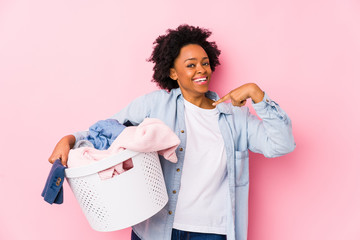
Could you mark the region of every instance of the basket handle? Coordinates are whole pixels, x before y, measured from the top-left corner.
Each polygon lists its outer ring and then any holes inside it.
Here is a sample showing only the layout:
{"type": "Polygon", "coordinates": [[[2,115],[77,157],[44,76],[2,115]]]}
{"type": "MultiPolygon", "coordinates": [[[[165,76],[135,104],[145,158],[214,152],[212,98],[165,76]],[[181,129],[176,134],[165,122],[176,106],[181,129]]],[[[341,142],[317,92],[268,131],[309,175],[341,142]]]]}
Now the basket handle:
{"type": "Polygon", "coordinates": [[[110,156],[101,160],[85,166],[70,168],[65,169],[65,176],[68,178],[74,178],[81,177],[93,174],[109,168],[114,166],[122,162],[139,154],[139,152],[137,152],[126,149],[120,152],[110,156]]]}

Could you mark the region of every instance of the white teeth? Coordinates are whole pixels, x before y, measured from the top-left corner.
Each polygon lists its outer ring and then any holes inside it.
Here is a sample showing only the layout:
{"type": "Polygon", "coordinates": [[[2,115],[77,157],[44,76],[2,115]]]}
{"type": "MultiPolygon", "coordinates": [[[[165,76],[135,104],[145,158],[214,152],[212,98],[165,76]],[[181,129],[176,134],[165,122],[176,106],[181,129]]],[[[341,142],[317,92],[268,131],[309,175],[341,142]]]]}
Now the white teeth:
{"type": "Polygon", "coordinates": [[[201,78],[194,80],[194,82],[202,82],[206,81],[206,78],[201,78]]]}

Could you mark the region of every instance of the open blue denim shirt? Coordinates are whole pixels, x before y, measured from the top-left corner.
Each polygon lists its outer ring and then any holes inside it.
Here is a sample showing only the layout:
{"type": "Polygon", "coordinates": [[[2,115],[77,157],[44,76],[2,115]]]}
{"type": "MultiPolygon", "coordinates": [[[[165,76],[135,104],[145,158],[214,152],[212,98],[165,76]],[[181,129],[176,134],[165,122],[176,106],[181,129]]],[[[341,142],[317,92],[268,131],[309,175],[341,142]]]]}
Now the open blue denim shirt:
{"type": "MultiPolygon", "coordinates": [[[[249,168],[249,157],[248,150],[265,155],[265,157],[277,157],[293,151],[295,146],[290,119],[284,111],[265,94],[263,101],[252,105],[257,114],[262,120],[250,113],[248,107],[235,107],[228,103],[221,103],[216,106],[219,112],[219,127],[225,143],[227,162],[227,171],[229,182],[229,194],[227,198],[227,219],[227,240],[247,240],[248,218],[249,168]]],[[[158,118],[170,127],[180,138],[181,142],[176,152],[179,161],[175,164],[164,160],[160,155],[160,159],[169,197],[169,201],[163,209],[151,218],[134,226],[133,229],[142,240],[170,240],[171,236],[178,195],[173,193],[175,189],[177,194],[180,189],[182,170],[186,148],[186,131],[184,115],[184,101],[181,91],[178,87],[170,91],[160,90],[149,93],[136,99],[118,113],[112,117],[122,123],[128,120],[135,125],[139,124],[146,118],[158,118]]],[[[85,131],[75,133],[76,141],[84,139],[89,134],[85,131]]],[[[212,100],[220,99],[216,93],[210,91],[205,95],[212,100]]]]}

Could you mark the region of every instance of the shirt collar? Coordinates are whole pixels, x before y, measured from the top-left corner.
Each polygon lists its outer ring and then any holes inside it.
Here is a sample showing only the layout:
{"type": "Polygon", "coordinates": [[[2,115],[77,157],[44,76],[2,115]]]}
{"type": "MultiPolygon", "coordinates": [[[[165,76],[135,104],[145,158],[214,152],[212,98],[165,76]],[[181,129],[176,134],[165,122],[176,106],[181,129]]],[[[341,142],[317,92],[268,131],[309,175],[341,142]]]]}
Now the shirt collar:
{"type": "MultiPolygon", "coordinates": [[[[220,113],[229,114],[233,114],[231,106],[228,104],[223,102],[223,103],[218,104],[216,107],[220,113]]],[[[205,93],[205,96],[211,99],[216,101],[219,99],[220,99],[216,92],[209,91],[205,93]]],[[[171,90],[177,98],[180,96],[182,97],[182,94],[180,88],[176,88],[171,90]]]]}

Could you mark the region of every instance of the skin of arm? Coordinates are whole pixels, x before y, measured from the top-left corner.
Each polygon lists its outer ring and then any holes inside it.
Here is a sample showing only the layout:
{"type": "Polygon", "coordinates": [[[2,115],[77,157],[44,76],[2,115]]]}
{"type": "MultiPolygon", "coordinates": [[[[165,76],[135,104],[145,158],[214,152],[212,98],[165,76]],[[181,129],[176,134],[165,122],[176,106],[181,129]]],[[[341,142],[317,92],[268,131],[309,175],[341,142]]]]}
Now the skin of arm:
{"type": "Polygon", "coordinates": [[[56,159],[61,159],[61,163],[65,166],[67,165],[68,155],[70,150],[74,145],[76,140],[74,135],[66,135],[68,136],[64,136],[56,145],[51,155],[48,160],[49,162],[53,164],[54,163],[56,159]]]}

